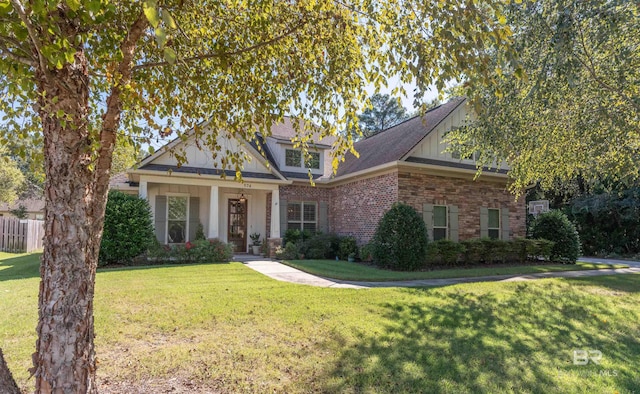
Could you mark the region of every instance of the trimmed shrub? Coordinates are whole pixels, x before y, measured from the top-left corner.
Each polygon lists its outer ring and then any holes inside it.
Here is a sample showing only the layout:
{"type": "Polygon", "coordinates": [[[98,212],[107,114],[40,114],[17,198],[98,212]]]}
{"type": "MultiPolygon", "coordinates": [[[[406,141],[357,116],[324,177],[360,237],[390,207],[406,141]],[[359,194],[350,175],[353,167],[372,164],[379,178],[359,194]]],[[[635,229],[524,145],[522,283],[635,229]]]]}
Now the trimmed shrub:
{"type": "Polygon", "coordinates": [[[536,239],[538,240],[533,240],[534,242],[533,250],[529,256],[542,258],[550,262],[551,258],[552,251],[555,245],[554,241],[543,239],[536,239]]]}
{"type": "Polygon", "coordinates": [[[361,247],[359,251],[359,255],[362,261],[367,262],[371,262],[373,259],[373,246],[370,244],[366,244],[361,247]]]}
{"type": "Polygon", "coordinates": [[[283,249],[281,246],[276,248],[275,255],[276,259],[287,260],[298,259],[298,250],[296,245],[292,242],[288,242],[283,249]]]}
{"type": "Polygon", "coordinates": [[[225,243],[216,239],[210,240],[199,240],[183,244],[171,245],[157,245],[153,248],[149,250],[148,257],[159,263],[201,263],[224,262],[230,261],[233,256],[233,245],[225,243]]]}
{"type": "Polygon", "coordinates": [[[113,190],[109,192],[106,207],[103,234],[100,248],[99,261],[100,266],[112,263],[119,263],[130,264],[134,258],[146,252],[154,244],[155,239],[150,208],[147,200],[113,190]]]}
{"type": "Polygon", "coordinates": [[[342,260],[347,260],[351,254],[353,258],[357,255],[358,249],[357,242],[355,238],[350,236],[346,236],[341,238],[339,244],[339,252],[338,257],[342,260]]]}
{"type": "Polygon", "coordinates": [[[396,202],[384,215],[378,224],[372,243],[374,260],[379,266],[399,270],[417,270],[423,266],[428,241],[426,228],[423,219],[413,208],[408,205],[396,202]]]}
{"type": "Polygon", "coordinates": [[[472,264],[476,264],[480,262],[484,262],[485,257],[483,253],[485,249],[483,244],[480,239],[471,239],[460,242],[465,247],[465,251],[463,255],[465,263],[470,265],[472,264]]]}
{"type": "Polygon", "coordinates": [[[457,265],[460,260],[460,257],[466,250],[464,245],[447,239],[442,239],[428,244],[427,249],[427,265],[444,265],[453,266],[457,265]]]}
{"type": "Polygon", "coordinates": [[[310,239],[313,235],[309,230],[289,229],[285,232],[283,240],[284,246],[290,242],[295,244],[300,241],[304,241],[310,239]]]}
{"type": "Polygon", "coordinates": [[[560,211],[553,210],[537,216],[532,225],[532,238],[539,239],[544,239],[555,242],[551,249],[550,260],[566,263],[575,263],[581,252],[580,241],[578,233],[575,226],[571,223],[566,215],[560,211]]]}
{"type": "Polygon", "coordinates": [[[310,259],[334,259],[338,254],[338,250],[340,241],[340,237],[335,234],[330,233],[328,234],[319,233],[310,237],[304,241],[298,241],[296,244],[298,254],[304,255],[305,258],[310,259]]]}

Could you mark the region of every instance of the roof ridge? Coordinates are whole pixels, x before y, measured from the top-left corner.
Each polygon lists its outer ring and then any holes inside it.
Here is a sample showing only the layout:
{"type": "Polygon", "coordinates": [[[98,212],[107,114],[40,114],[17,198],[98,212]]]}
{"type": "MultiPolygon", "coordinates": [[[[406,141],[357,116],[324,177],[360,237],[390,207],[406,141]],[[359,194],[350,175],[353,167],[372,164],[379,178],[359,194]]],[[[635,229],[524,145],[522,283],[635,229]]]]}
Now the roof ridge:
{"type": "Polygon", "coordinates": [[[424,114],[419,114],[406,119],[394,125],[382,130],[359,141],[358,142],[364,141],[372,138],[383,133],[399,126],[416,118],[421,118],[425,116],[429,113],[445,105],[458,98],[459,97],[453,97],[452,99],[444,103],[438,105],[434,107],[427,109],[424,114]]]}

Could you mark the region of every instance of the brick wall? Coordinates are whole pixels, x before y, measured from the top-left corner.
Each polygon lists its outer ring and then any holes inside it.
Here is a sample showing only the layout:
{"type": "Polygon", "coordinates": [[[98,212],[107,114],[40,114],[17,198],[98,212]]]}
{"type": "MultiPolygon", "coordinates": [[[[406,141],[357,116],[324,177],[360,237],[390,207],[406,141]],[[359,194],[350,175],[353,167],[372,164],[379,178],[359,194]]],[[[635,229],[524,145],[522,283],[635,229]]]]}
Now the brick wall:
{"type": "Polygon", "coordinates": [[[443,205],[457,205],[459,210],[459,236],[461,240],[480,237],[480,207],[495,208],[509,208],[509,222],[510,236],[525,236],[526,230],[526,208],[523,198],[516,202],[504,183],[487,182],[445,177],[417,173],[401,172],[398,175],[398,200],[413,206],[421,215],[424,203],[443,205]]]}
{"type": "Polygon", "coordinates": [[[314,202],[324,201],[329,203],[331,196],[331,191],[330,189],[317,186],[313,186],[309,185],[291,185],[280,187],[280,198],[289,201],[310,201],[314,202]]]}
{"type": "Polygon", "coordinates": [[[341,235],[351,235],[357,238],[359,245],[368,242],[374,235],[378,222],[383,215],[398,198],[398,181],[397,172],[355,181],[337,186],[332,189],[332,195],[329,213],[332,232],[333,231],[341,235]]]}
{"type": "MultiPolygon", "coordinates": [[[[373,236],[378,223],[383,214],[397,201],[406,203],[414,207],[422,215],[423,203],[442,205],[457,205],[459,210],[459,232],[460,240],[480,237],[480,207],[495,208],[510,208],[510,236],[525,236],[526,230],[525,220],[526,216],[526,208],[523,200],[515,201],[513,195],[509,193],[504,183],[476,181],[401,171],[355,181],[330,188],[295,185],[280,187],[280,198],[289,201],[326,201],[329,205],[329,231],[342,235],[355,236],[359,244],[368,243],[373,236]]],[[[270,195],[267,199],[267,229],[270,222],[270,195]]]]}

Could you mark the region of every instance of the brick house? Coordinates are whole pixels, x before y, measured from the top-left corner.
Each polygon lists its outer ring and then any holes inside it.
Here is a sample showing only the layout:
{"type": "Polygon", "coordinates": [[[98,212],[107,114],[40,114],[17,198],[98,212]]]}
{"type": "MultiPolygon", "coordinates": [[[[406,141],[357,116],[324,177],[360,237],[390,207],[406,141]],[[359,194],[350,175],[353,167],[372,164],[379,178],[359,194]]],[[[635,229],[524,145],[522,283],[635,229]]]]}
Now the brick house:
{"type": "Polygon", "coordinates": [[[219,144],[227,149],[241,149],[253,159],[242,168],[243,183],[235,182],[231,171],[228,179],[221,179],[210,152],[200,150],[192,140],[174,141],[139,163],[138,168],[128,172],[127,190],[137,190],[140,196],[149,200],[153,213],[157,239],[162,243],[181,243],[193,239],[199,226],[208,238],[217,238],[234,244],[237,253],[248,251],[250,243],[249,234],[258,233],[273,247],[281,242],[281,236],[290,228],[315,230],[355,236],[360,244],[370,241],[381,216],[394,203],[400,201],[412,206],[423,216],[431,239],[446,238],[456,240],[485,236],[506,239],[525,234],[525,204],[517,202],[507,189],[508,179],[505,166],[485,172],[474,181],[476,171],[473,159],[458,158],[444,152],[443,134],[469,119],[466,100],[459,97],[431,110],[422,117],[415,117],[355,144],[359,158],[349,154],[334,176],[330,166],[331,139],[318,140],[310,161],[305,163],[299,150],[294,149],[291,139],[295,134],[290,118],[272,128],[272,135],[261,141],[259,148],[255,143],[220,137],[219,144]],[[188,161],[179,168],[169,150],[176,148],[180,143],[188,161]],[[315,186],[309,185],[308,170],[313,174],[315,186]]]}

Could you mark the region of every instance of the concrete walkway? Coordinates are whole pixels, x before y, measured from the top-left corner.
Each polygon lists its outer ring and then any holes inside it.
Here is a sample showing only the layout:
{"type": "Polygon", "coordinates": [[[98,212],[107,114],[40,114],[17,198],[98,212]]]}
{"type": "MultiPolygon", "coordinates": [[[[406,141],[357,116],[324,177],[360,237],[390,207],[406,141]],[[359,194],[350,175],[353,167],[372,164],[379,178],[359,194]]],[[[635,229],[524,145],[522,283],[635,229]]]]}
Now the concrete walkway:
{"type": "Polygon", "coordinates": [[[267,276],[280,281],[319,287],[344,288],[360,289],[365,288],[406,287],[429,287],[451,285],[461,283],[496,281],[510,282],[517,281],[524,281],[547,278],[573,278],[620,274],[640,274],[640,262],[616,260],[581,258],[580,261],[610,264],[626,264],[630,268],[552,272],[518,275],[499,275],[463,278],[435,279],[377,282],[355,281],[347,281],[320,277],[299,270],[278,262],[258,257],[243,256],[237,260],[234,255],[234,261],[241,261],[248,267],[267,276]]]}

